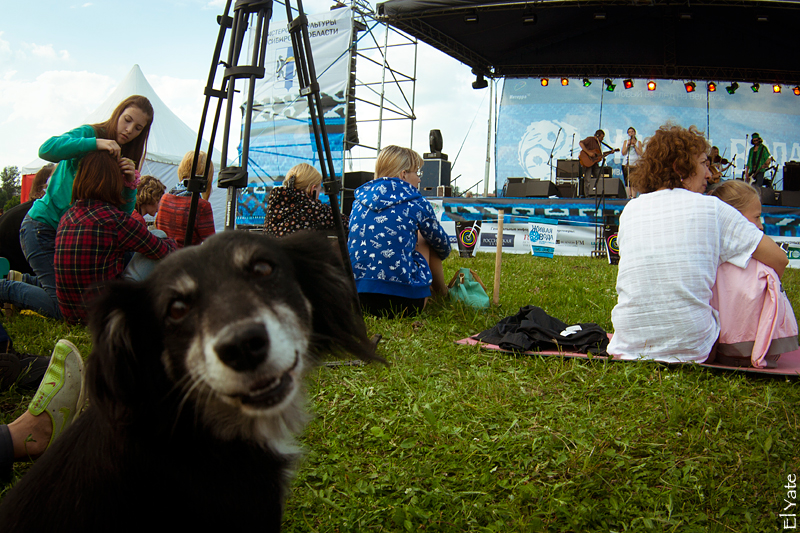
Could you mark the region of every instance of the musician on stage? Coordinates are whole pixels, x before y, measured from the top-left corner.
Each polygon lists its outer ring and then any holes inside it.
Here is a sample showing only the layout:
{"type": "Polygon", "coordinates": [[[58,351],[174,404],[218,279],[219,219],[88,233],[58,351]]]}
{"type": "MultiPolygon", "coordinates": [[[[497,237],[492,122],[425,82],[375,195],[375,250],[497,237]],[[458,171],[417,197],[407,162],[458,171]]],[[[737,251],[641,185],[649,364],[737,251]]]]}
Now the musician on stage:
{"type": "Polygon", "coordinates": [[[716,188],[720,184],[720,180],[731,166],[735,166],[733,162],[721,157],[717,146],[713,146],[710,151],[708,158],[709,158],[709,168],[711,172],[711,176],[708,180],[708,186],[707,191],[709,192],[716,188]]]}
{"type": "Polygon", "coordinates": [[[629,138],[624,141],[622,149],[622,171],[627,191],[628,197],[633,198],[633,192],[628,179],[629,172],[635,166],[643,152],[641,141],[637,139],[635,128],[629,127],[627,131],[629,138]]]}
{"type": "Polygon", "coordinates": [[[765,171],[773,161],[768,149],[763,143],[763,140],[758,133],[753,133],[751,140],[752,147],[749,152],[747,163],[745,170],[745,181],[753,181],[753,185],[761,188],[764,184],[764,177],[765,171]]]}
{"type": "Polygon", "coordinates": [[[579,142],[580,148],[590,156],[593,160],[599,157],[591,166],[584,166],[583,173],[580,180],[579,187],[579,195],[585,195],[585,183],[590,176],[596,180],[600,177],[600,163],[602,160],[602,153],[601,144],[605,136],[604,130],[600,129],[595,132],[594,136],[588,137],[579,142]]]}

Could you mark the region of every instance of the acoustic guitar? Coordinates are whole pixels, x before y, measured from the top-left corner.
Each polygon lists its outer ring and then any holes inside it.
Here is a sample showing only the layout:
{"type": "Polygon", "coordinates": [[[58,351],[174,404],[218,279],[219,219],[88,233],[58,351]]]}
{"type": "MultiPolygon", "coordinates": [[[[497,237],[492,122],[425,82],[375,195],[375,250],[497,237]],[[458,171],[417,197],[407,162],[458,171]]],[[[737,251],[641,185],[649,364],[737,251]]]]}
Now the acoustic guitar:
{"type": "Polygon", "coordinates": [[[579,157],[580,164],[584,167],[587,168],[592,166],[611,154],[621,150],[617,148],[605,152],[601,152],[598,150],[593,151],[593,153],[590,153],[584,150],[581,150],[579,157]]]}

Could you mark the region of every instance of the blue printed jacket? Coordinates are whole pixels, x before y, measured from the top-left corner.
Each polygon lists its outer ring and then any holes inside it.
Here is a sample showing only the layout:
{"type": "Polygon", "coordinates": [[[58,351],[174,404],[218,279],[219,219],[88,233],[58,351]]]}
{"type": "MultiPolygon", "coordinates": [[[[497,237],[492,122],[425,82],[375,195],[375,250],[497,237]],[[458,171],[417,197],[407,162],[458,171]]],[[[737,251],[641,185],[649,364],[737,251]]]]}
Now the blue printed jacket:
{"type": "Polygon", "coordinates": [[[348,247],[358,293],[377,293],[412,298],[424,298],[431,295],[432,271],[423,256],[415,249],[419,231],[435,253],[444,260],[451,250],[447,234],[437,219],[432,206],[417,189],[401,179],[383,177],[364,184],[355,191],[355,199],[350,217],[348,247]]]}

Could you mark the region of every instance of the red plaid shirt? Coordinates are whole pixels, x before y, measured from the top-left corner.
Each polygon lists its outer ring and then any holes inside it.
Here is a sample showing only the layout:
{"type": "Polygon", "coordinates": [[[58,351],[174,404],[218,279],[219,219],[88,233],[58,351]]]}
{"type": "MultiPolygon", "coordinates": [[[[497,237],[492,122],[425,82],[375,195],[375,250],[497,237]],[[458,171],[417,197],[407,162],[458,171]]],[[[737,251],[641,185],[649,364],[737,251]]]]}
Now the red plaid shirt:
{"type": "Polygon", "coordinates": [[[87,314],[86,301],[90,295],[95,294],[101,282],[119,278],[125,269],[125,252],[139,252],[152,259],[159,259],[176,249],[176,243],[170,239],[162,240],[150,233],[144,225],[111,204],[96,200],[78,200],[63,216],[58,226],[55,245],[55,260],[56,290],[60,308],[65,319],[71,322],[84,322],[87,314]]]}
{"type": "MultiPolygon", "coordinates": [[[[162,196],[156,216],[155,227],[165,232],[168,236],[176,241],[179,247],[183,247],[191,200],[191,196],[178,196],[167,193],[162,196]]],[[[198,207],[195,222],[195,228],[191,244],[198,244],[215,233],[215,228],[212,208],[209,202],[200,198],[198,202],[198,207]]]]}

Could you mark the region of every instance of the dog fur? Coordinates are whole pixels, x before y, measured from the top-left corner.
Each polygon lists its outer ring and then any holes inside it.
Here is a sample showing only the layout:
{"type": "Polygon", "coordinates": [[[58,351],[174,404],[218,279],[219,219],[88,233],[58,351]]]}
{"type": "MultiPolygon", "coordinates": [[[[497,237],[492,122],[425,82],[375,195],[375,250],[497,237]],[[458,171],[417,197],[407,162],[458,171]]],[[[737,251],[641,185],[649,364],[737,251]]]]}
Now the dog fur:
{"type": "Polygon", "coordinates": [[[346,351],[364,360],[379,360],[365,333],[363,322],[353,311],[353,289],[327,240],[308,233],[277,240],[244,232],[223,232],[200,246],[187,248],[164,259],[144,284],[121,283],[110,286],[94,307],[90,320],[94,348],[87,362],[86,383],[89,388],[89,407],[37,462],[4,499],[0,508],[0,531],[33,532],[147,531],[156,528],[202,531],[220,527],[236,531],[279,531],[284,498],[297,451],[293,438],[306,424],[302,377],[321,353],[346,351]]]}

